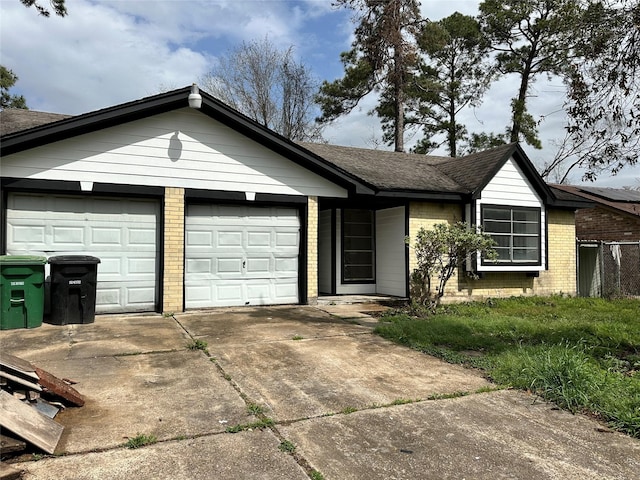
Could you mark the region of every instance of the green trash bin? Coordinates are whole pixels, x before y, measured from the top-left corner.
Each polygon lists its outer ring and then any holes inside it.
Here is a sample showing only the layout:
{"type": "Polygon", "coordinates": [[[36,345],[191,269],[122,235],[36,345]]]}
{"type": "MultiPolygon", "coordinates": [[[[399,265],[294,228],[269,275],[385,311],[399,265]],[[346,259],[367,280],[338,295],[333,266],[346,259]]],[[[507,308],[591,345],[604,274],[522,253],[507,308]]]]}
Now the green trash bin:
{"type": "Polygon", "coordinates": [[[0,330],[38,327],[42,325],[44,309],[44,266],[47,261],[46,257],[9,255],[0,257],[0,330]]]}

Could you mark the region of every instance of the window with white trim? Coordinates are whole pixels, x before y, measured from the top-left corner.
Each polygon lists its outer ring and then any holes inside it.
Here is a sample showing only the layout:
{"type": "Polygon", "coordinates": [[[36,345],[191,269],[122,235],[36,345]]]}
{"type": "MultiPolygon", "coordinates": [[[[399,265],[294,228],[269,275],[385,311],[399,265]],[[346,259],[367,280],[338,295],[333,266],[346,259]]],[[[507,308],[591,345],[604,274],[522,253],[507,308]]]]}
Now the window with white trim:
{"type": "Polygon", "coordinates": [[[342,279],[344,283],[371,283],[375,281],[375,259],[374,236],[374,211],[362,209],[344,209],[342,216],[342,279]]]}
{"type": "Polygon", "coordinates": [[[483,265],[541,265],[541,208],[492,205],[482,205],[482,226],[485,233],[491,236],[497,245],[494,247],[498,254],[498,259],[490,261],[483,259],[483,265]]]}

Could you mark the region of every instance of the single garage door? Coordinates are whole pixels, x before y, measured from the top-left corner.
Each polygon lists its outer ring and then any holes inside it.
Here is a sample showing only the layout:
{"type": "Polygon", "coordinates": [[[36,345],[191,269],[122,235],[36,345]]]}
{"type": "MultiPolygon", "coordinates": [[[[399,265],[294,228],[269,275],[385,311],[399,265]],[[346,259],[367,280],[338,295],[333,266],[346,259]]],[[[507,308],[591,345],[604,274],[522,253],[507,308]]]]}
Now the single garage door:
{"type": "Polygon", "coordinates": [[[187,207],[185,251],[185,308],[197,308],[225,306],[298,303],[298,265],[300,234],[300,222],[297,209],[284,208],[225,205],[208,205],[192,204],[187,207]]]}
{"type": "Polygon", "coordinates": [[[46,195],[13,193],[8,196],[7,211],[7,252],[14,255],[35,254],[47,256],[62,255],[91,255],[100,258],[101,262],[98,266],[96,312],[105,313],[155,311],[157,303],[157,279],[158,223],[160,216],[160,202],[153,200],[80,196],[46,195]]]}

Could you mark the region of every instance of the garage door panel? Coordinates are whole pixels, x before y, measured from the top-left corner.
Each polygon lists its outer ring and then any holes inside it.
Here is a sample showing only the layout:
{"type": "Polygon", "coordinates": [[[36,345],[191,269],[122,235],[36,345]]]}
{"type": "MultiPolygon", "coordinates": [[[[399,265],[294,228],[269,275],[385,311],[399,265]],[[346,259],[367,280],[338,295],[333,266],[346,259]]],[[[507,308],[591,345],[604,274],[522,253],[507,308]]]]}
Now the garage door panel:
{"type": "Polygon", "coordinates": [[[213,236],[212,232],[208,231],[198,231],[193,230],[186,232],[185,238],[186,244],[191,246],[191,248],[196,248],[199,246],[210,248],[213,244],[213,236]]]}
{"type": "Polygon", "coordinates": [[[236,257],[231,257],[229,258],[217,258],[215,262],[212,262],[212,265],[215,265],[215,270],[211,272],[213,278],[224,278],[225,275],[242,275],[243,267],[243,259],[236,257]]]}
{"type": "Polygon", "coordinates": [[[86,229],[81,226],[73,227],[75,226],[53,226],[52,231],[52,245],[55,246],[82,248],[86,245],[87,241],[86,229]]]}
{"type": "Polygon", "coordinates": [[[138,247],[138,248],[145,247],[153,248],[154,252],[156,248],[157,233],[156,228],[149,228],[134,228],[128,230],[128,245],[138,247]]]}
{"type": "Polygon", "coordinates": [[[298,271],[298,257],[280,257],[275,259],[275,266],[274,270],[277,275],[290,275],[298,271]]]}
{"type": "Polygon", "coordinates": [[[123,244],[123,231],[119,228],[110,228],[100,227],[91,229],[91,246],[95,247],[112,246],[119,246],[123,244]]]}
{"type": "Polygon", "coordinates": [[[270,231],[247,231],[247,248],[257,248],[270,247],[272,243],[272,236],[270,231]]]}
{"type": "Polygon", "coordinates": [[[258,276],[258,278],[269,278],[273,269],[271,262],[271,256],[267,257],[257,258],[259,257],[248,258],[246,262],[246,275],[250,277],[251,276],[258,276]]]}
{"type": "Polygon", "coordinates": [[[109,282],[102,282],[96,291],[96,313],[103,313],[113,311],[121,308],[121,304],[124,303],[121,292],[121,288],[115,285],[109,286],[109,282]]]}
{"type": "Polygon", "coordinates": [[[300,226],[297,210],[289,208],[282,208],[222,205],[191,205],[187,208],[185,259],[185,304],[187,308],[196,308],[258,304],[297,303],[298,299],[298,265],[300,226]],[[207,282],[211,288],[204,288],[201,282],[207,282]]]}
{"type": "Polygon", "coordinates": [[[215,235],[215,246],[219,248],[227,248],[232,247],[241,248],[243,243],[242,240],[243,240],[241,232],[231,231],[218,231],[215,235]]]}
{"type": "Polygon", "coordinates": [[[27,244],[33,246],[40,246],[44,248],[46,236],[46,230],[44,226],[30,225],[27,224],[23,225],[8,226],[7,233],[8,236],[7,240],[9,244],[14,243],[27,244]]]}
{"type": "Polygon", "coordinates": [[[9,254],[38,254],[48,256],[74,254],[99,257],[96,311],[100,313],[111,313],[155,310],[157,301],[157,240],[160,211],[159,202],[153,200],[81,196],[46,195],[14,193],[9,195],[7,207],[7,250],[9,254]]]}

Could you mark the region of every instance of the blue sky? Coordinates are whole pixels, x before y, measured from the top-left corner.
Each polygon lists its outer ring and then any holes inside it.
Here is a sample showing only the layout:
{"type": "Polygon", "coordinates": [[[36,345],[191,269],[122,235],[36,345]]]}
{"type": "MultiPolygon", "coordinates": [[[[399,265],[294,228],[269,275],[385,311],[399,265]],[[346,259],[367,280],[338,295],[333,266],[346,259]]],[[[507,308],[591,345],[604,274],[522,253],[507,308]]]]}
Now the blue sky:
{"type": "MultiPolygon", "coordinates": [[[[353,30],[350,11],[333,8],[330,0],[66,0],[69,16],[43,18],[33,8],[27,9],[17,0],[0,0],[0,62],[19,76],[14,92],[24,94],[30,109],[69,114],[79,114],[152,95],[163,90],[182,87],[198,81],[215,63],[220,55],[243,42],[267,37],[280,48],[294,46],[296,55],[309,66],[319,80],[332,80],[342,75],[339,53],[349,49],[353,30]]],[[[547,81],[542,79],[533,87],[529,108],[535,116],[545,116],[539,127],[545,148],[541,151],[523,146],[533,162],[540,165],[554,153],[553,143],[563,136],[562,85],[558,80],[547,81]]],[[[378,146],[381,133],[378,120],[366,114],[375,104],[375,95],[370,95],[350,115],[327,127],[323,136],[332,143],[372,148],[378,146]]],[[[470,131],[502,131],[508,122],[510,97],[516,92],[517,79],[506,77],[494,85],[479,108],[465,112],[464,121],[470,131]]],[[[475,0],[422,0],[422,15],[435,21],[458,11],[465,14],[477,14],[479,2],[475,0]]],[[[635,186],[640,184],[640,166],[624,170],[616,177],[601,176],[596,184],[603,186],[635,186]]],[[[418,138],[407,138],[409,147],[418,138]]],[[[579,183],[580,175],[572,177],[573,183],[579,183]]],[[[49,0],[40,0],[46,6],[49,0]]]]}

